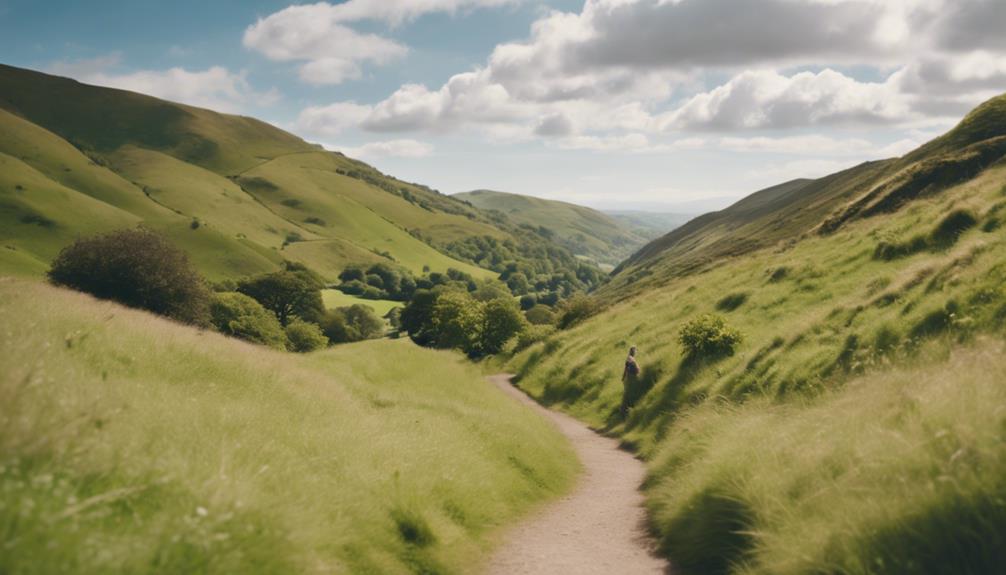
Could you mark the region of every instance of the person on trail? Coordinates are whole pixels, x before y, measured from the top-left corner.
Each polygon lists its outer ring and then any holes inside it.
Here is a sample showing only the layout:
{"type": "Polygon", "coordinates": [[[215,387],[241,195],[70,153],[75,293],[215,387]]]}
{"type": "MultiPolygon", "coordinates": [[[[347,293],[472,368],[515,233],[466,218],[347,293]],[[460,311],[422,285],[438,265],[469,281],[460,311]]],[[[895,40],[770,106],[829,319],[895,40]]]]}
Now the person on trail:
{"type": "Polygon", "coordinates": [[[622,377],[623,389],[623,394],[620,409],[620,413],[623,419],[627,418],[628,411],[632,397],[638,386],[638,379],[641,371],[636,358],[637,348],[633,345],[629,350],[625,363],[622,377]]]}

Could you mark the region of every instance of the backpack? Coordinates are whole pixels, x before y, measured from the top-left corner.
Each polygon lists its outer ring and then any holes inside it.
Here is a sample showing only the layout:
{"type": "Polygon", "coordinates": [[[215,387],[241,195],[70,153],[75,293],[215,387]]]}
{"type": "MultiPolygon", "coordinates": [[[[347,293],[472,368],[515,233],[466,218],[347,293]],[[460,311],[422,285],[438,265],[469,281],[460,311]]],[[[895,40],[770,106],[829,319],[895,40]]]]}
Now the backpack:
{"type": "Polygon", "coordinates": [[[626,367],[627,371],[630,375],[634,376],[639,375],[640,369],[634,358],[629,357],[626,361],[626,367]]]}

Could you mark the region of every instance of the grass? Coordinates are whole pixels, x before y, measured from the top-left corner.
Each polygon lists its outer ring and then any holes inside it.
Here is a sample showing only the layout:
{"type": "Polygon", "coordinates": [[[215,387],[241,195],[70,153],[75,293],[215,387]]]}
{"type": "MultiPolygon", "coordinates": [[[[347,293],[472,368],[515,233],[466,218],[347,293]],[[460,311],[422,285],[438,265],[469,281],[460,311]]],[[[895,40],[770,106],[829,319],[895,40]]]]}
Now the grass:
{"type": "MultiPolygon", "coordinates": [[[[83,85],[60,78],[0,65],[0,130],[6,135],[0,143],[3,176],[0,186],[0,242],[18,248],[27,258],[48,262],[57,251],[79,235],[141,224],[164,234],[187,251],[202,273],[212,280],[233,279],[278,269],[285,258],[302,262],[333,282],[346,265],[394,260],[418,274],[426,267],[436,272],[456,268],[482,278],[495,273],[454,259],[426,244],[419,235],[438,245],[469,236],[509,237],[475,209],[420,186],[397,181],[340,154],[326,152],[283,131],[253,119],[222,114],[121,91],[83,85]],[[286,246],[287,237],[303,240],[286,246]],[[36,223],[54,222],[47,228],[36,223]]],[[[40,269],[21,257],[0,257],[0,273],[32,274],[40,269]]]]}
{"type": "Polygon", "coordinates": [[[405,340],[366,342],[304,356],[282,353],[172,323],[147,314],[38,283],[0,279],[0,429],[0,571],[21,573],[260,572],[448,573],[461,571],[483,557],[498,527],[516,519],[537,502],[566,491],[578,466],[572,453],[556,430],[486,384],[476,369],[456,355],[417,348],[405,340]]]}
{"type": "Polygon", "coordinates": [[[329,309],[340,307],[346,307],[358,304],[369,306],[381,317],[387,314],[392,308],[404,306],[404,302],[388,300],[373,300],[361,298],[351,295],[346,294],[336,289],[325,289],[321,291],[325,307],[329,309]]]}
{"type": "Polygon", "coordinates": [[[749,252],[742,258],[721,259],[690,274],[668,275],[657,265],[651,279],[598,315],[518,354],[507,365],[520,376],[519,385],[534,396],[620,438],[649,462],[646,494],[654,530],[661,535],[663,548],[684,573],[894,573],[920,571],[976,573],[993,571],[1001,557],[1006,520],[1002,438],[1002,343],[1006,312],[1006,234],[1001,227],[953,226],[953,241],[890,260],[874,258],[877,245],[939,230],[948,213],[994,214],[1006,176],[1006,166],[998,165],[965,183],[907,205],[893,213],[852,221],[830,236],[807,235],[797,242],[749,252]],[[715,312],[744,337],[733,356],[701,358],[687,356],[676,339],[688,320],[715,312]],[[642,394],[624,422],[619,416],[622,360],[630,344],[639,346],[642,394]]]}

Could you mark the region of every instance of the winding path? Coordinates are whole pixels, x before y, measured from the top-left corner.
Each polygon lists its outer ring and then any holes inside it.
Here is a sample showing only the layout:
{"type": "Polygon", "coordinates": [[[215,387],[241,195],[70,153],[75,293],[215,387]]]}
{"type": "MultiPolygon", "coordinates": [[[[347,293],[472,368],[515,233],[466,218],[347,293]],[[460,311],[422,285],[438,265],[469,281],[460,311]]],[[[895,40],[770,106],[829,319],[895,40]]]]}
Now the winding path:
{"type": "Polygon", "coordinates": [[[644,525],[643,495],[638,491],[645,474],[644,465],[628,453],[620,449],[616,441],[600,436],[572,417],[542,407],[510,383],[511,375],[489,376],[489,381],[515,399],[538,411],[553,422],[570,441],[583,465],[584,471],[574,491],[518,525],[506,535],[506,540],[490,559],[486,572],[491,575],[539,574],[550,575],[666,574],[672,572],[669,563],[651,553],[655,543],[648,537],[644,525]]]}

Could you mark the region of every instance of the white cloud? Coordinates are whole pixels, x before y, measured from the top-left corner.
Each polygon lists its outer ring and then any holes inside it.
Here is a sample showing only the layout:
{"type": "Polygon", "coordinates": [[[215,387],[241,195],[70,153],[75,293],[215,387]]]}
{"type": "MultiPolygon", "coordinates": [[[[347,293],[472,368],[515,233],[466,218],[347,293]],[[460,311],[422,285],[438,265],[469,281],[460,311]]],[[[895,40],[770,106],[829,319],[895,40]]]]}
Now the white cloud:
{"type": "Polygon", "coordinates": [[[138,92],[164,99],[224,112],[247,112],[250,108],[271,106],[281,97],[275,89],[263,92],[254,90],[243,72],[234,73],[221,66],[213,66],[203,70],[192,71],[179,67],[162,70],[141,70],[117,74],[111,70],[118,66],[121,59],[117,53],[99,58],[69,62],[55,62],[47,68],[47,72],[71,77],[85,83],[138,92]]]}
{"type": "Polygon", "coordinates": [[[342,133],[346,128],[355,127],[369,115],[371,107],[351,102],[339,102],[324,106],[308,107],[301,111],[294,125],[294,129],[302,133],[313,136],[330,137],[342,133]]]}
{"type": "Polygon", "coordinates": [[[852,167],[857,163],[850,160],[806,159],[773,164],[747,172],[746,176],[750,179],[766,183],[787,181],[800,178],[818,178],[852,167]]]}
{"type": "Polygon", "coordinates": [[[420,158],[430,156],[434,151],[434,147],[430,144],[412,139],[397,139],[393,140],[369,142],[360,146],[343,146],[324,144],[326,149],[342,152],[349,157],[361,159],[370,159],[386,157],[420,158]]]}
{"type": "Polygon", "coordinates": [[[373,33],[362,33],[351,27],[350,23],[366,20],[376,20],[396,25],[430,12],[453,12],[464,9],[512,4],[521,0],[350,0],[340,4],[320,3],[291,6],[260,19],[244,31],[243,46],[258,52],[275,61],[301,62],[298,71],[300,79],[307,83],[321,85],[339,84],[346,80],[359,78],[362,73],[361,63],[381,65],[402,57],[409,51],[407,47],[389,38],[373,33]]]}

